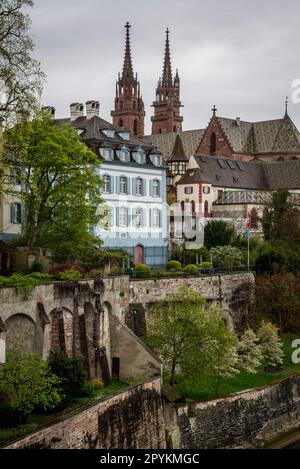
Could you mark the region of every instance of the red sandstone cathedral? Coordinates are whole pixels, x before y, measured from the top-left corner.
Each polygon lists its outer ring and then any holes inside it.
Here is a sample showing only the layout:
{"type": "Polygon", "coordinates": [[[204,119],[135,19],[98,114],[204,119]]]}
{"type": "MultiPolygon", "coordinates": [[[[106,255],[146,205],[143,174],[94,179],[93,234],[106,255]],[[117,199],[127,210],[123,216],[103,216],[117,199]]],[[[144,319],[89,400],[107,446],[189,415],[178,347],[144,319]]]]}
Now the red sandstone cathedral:
{"type": "Polygon", "coordinates": [[[176,136],[180,138],[183,151],[182,162],[194,155],[221,157],[244,161],[257,160],[283,160],[300,159],[300,134],[288,114],[286,102],[285,115],[278,119],[259,122],[250,122],[244,121],[239,118],[232,119],[218,116],[216,107],[213,108],[213,114],[207,128],[201,129],[182,131],[183,118],[180,113],[182,105],[180,99],[180,79],[177,69],[174,78],[172,71],[169,28],[166,32],[166,37],[162,76],[159,78],[156,90],[155,100],[152,106],[154,110],[151,120],[152,124],[152,135],[145,137],[144,132],[145,111],[144,104],[141,94],[141,87],[138,78],[133,69],[130,39],[130,23],[125,24],[126,31],[125,42],[125,53],[122,74],[119,74],[116,86],[115,108],[112,112],[113,124],[118,127],[124,127],[139,138],[144,138],[159,148],[162,152],[166,161],[176,154],[176,161],[179,162],[181,157],[178,153],[178,149],[174,152],[176,136]]]}

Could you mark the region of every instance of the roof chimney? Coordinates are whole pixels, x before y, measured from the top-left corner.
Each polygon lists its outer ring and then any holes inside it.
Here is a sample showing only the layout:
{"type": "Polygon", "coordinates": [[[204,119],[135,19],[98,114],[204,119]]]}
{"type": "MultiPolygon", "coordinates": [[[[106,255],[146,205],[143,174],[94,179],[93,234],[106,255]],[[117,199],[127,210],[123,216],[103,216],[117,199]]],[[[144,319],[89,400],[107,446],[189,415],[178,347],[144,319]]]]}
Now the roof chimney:
{"type": "Polygon", "coordinates": [[[89,119],[95,116],[99,116],[100,109],[100,105],[99,101],[92,101],[94,100],[86,102],[86,113],[87,119],[89,119]]]}
{"type": "Polygon", "coordinates": [[[44,111],[50,114],[53,118],[53,119],[55,118],[55,114],[56,110],[54,107],[50,106],[45,106],[41,109],[44,111]]]}
{"type": "Polygon", "coordinates": [[[239,128],[241,123],[240,117],[236,117],[236,123],[239,128]]]}
{"type": "Polygon", "coordinates": [[[81,103],[74,103],[70,105],[71,119],[71,121],[73,121],[77,119],[78,117],[82,117],[84,112],[84,105],[81,103]]]}

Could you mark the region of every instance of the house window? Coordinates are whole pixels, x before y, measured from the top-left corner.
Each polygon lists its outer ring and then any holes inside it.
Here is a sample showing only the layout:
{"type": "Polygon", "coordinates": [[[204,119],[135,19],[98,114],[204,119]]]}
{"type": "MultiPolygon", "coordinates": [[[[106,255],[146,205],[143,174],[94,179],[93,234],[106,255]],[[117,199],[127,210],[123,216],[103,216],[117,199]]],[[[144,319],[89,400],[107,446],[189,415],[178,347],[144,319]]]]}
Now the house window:
{"type": "Polygon", "coordinates": [[[216,134],[214,132],[211,134],[210,141],[210,152],[211,154],[215,154],[216,152],[217,147],[217,143],[216,134]]]}
{"type": "Polygon", "coordinates": [[[14,224],[21,224],[22,220],[21,204],[19,203],[13,203],[10,205],[11,215],[11,223],[14,224]]]}
{"type": "Polygon", "coordinates": [[[136,211],[136,226],[137,228],[141,228],[143,224],[143,212],[141,208],[137,208],[136,211]]]}
{"type": "Polygon", "coordinates": [[[204,186],[203,189],[203,193],[205,194],[209,194],[210,192],[210,187],[208,186],[204,186]]]}
{"type": "Polygon", "coordinates": [[[20,173],[17,168],[13,167],[14,168],[10,168],[10,176],[12,184],[19,185],[21,184],[21,180],[20,173]]]}
{"type": "Polygon", "coordinates": [[[154,180],[153,183],[153,195],[156,196],[160,196],[160,184],[158,180],[154,180]]]}
{"type": "Polygon", "coordinates": [[[106,193],[110,193],[110,190],[111,180],[109,175],[106,175],[103,177],[104,187],[103,191],[106,193]]]}
{"type": "Polygon", "coordinates": [[[123,207],[121,207],[119,213],[119,226],[122,227],[126,227],[127,225],[127,209],[123,207]]]}
{"type": "Polygon", "coordinates": [[[153,214],[153,219],[152,226],[155,228],[159,228],[160,224],[160,213],[159,209],[154,209],[153,214]]]}
{"type": "Polygon", "coordinates": [[[141,178],[137,178],[136,181],[136,195],[143,195],[143,179],[141,178]]]}
{"type": "Polygon", "coordinates": [[[125,176],[121,176],[120,179],[120,194],[127,194],[127,178],[125,176]]]}
{"type": "Polygon", "coordinates": [[[193,187],[189,186],[190,187],[185,187],[184,191],[186,195],[187,194],[192,194],[193,192],[193,187]]]}
{"type": "Polygon", "coordinates": [[[122,162],[128,162],[129,160],[129,156],[130,156],[129,152],[128,147],[123,147],[122,150],[119,150],[119,157],[122,162]]]}

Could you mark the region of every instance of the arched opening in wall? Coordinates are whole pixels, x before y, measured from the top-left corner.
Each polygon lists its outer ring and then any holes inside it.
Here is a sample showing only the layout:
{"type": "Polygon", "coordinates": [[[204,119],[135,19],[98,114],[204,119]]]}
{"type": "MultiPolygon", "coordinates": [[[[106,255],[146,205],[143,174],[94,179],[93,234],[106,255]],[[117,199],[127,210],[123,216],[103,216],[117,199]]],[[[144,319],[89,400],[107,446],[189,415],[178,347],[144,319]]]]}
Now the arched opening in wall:
{"type": "Polygon", "coordinates": [[[61,308],[56,308],[55,310],[51,311],[49,315],[50,319],[50,334],[49,332],[50,347],[49,348],[50,352],[59,352],[61,351],[66,353],[71,357],[73,353],[73,314],[68,308],[63,307],[61,308]]]}
{"type": "Polygon", "coordinates": [[[173,126],[173,132],[176,133],[177,131],[177,127],[175,126],[173,126]]]}
{"type": "Polygon", "coordinates": [[[39,338],[36,325],[33,319],[27,315],[22,313],[11,316],[6,320],[5,325],[7,330],[6,337],[6,352],[8,353],[16,350],[22,353],[34,353],[40,356],[42,355],[43,339],[42,335],[39,338]]]}
{"type": "Polygon", "coordinates": [[[138,121],[136,118],[134,121],[133,132],[134,130],[134,135],[138,135],[138,121]]]}
{"type": "Polygon", "coordinates": [[[119,382],[120,372],[120,359],[117,357],[113,357],[112,360],[112,379],[114,380],[118,380],[119,382]]]}
{"type": "Polygon", "coordinates": [[[137,264],[143,264],[144,262],[144,247],[141,245],[137,245],[135,248],[134,259],[134,263],[137,264]]]}
{"type": "Polygon", "coordinates": [[[194,199],[191,203],[191,207],[192,215],[194,216],[196,213],[196,205],[194,199]]]}
{"type": "Polygon", "coordinates": [[[159,132],[160,135],[162,133],[162,129],[160,127],[159,132]]]}
{"type": "Polygon", "coordinates": [[[211,155],[215,154],[217,149],[217,140],[216,135],[214,132],[211,134],[210,141],[210,151],[211,155]]]}
{"type": "Polygon", "coordinates": [[[124,123],[122,119],[120,119],[119,122],[119,127],[122,128],[124,127],[124,123]]]}

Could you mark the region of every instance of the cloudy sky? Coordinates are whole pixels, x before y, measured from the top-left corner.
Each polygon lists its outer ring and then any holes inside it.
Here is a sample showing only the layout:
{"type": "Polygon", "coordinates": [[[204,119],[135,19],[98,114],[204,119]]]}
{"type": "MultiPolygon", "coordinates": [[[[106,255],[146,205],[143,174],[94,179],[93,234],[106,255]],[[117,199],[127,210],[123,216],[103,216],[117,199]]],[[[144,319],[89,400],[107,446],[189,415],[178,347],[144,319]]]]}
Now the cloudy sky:
{"type": "MultiPolygon", "coordinates": [[[[193,0],[35,0],[35,7],[30,13],[32,20],[32,31],[36,45],[35,56],[40,60],[47,77],[42,104],[55,106],[59,117],[66,117],[69,112],[69,104],[74,101],[85,102],[90,99],[99,99],[101,103],[101,117],[110,121],[110,112],[113,107],[116,77],[122,66],[124,47],[124,25],[127,20],[132,24],[132,51],[134,68],[138,73],[146,109],[146,132],[150,131],[151,106],[157,81],[162,69],[165,30],[167,26],[171,29],[172,69],[179,68],[185,130],[205,127],[211,115],[212,104],[217,105],[219,115],[253,121],[277,118],[283,116],[285,96],[292,94],[292,81],[300,77],[300,61],[298,51],[300,40],[300,0],[218,0],[214,2],[193,0]]],[[[300,104],[289,104],[289,113],[300,129],[300,104]]]]}

